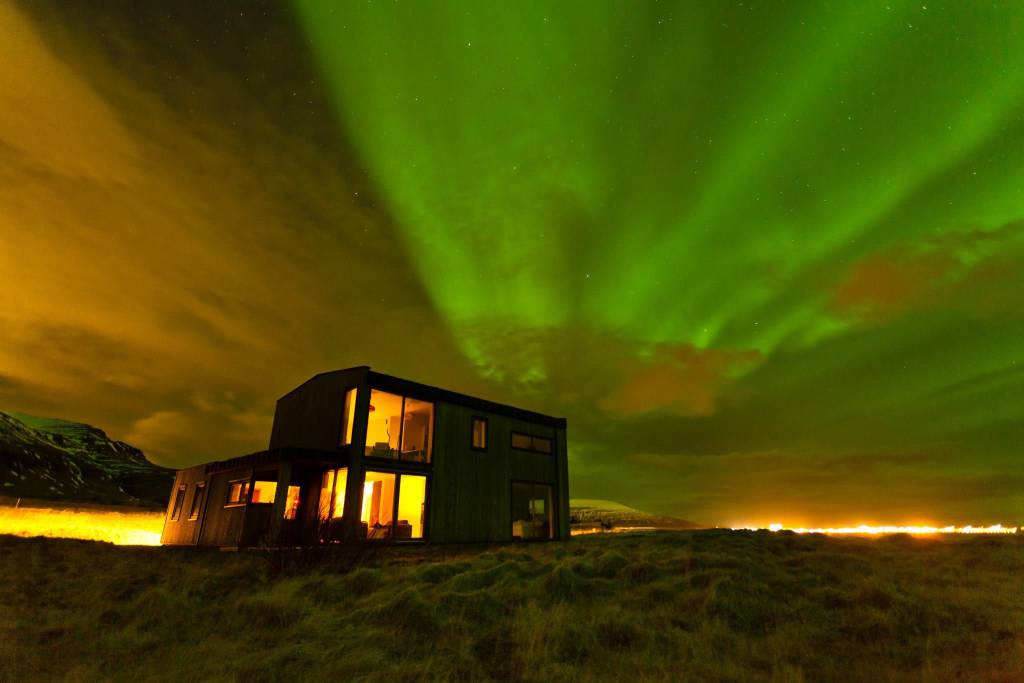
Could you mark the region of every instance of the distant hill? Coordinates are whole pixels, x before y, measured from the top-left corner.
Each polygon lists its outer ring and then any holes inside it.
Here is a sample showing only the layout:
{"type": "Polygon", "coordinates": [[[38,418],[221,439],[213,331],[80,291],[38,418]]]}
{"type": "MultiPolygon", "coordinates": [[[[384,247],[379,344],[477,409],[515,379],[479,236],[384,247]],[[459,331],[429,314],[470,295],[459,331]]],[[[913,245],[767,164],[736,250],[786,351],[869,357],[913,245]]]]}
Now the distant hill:
{"type": "Polygon", "coordinates": [[[123,442],[111,440],[102,430],[86,424],[0,411],[0,496],[38,498],[111,504],[158,505],[166,504],[174,476],[174,470],[151,464],[139,449],[123,442]]]}
{"type": "Polygon", "coordinates": [[[571,499],[570,504],[570,516],[572,530],[577,532],[603,529],[696,529],[705,526],[688,520],[650,514],[613,501],[586,499],[571,499]]]}

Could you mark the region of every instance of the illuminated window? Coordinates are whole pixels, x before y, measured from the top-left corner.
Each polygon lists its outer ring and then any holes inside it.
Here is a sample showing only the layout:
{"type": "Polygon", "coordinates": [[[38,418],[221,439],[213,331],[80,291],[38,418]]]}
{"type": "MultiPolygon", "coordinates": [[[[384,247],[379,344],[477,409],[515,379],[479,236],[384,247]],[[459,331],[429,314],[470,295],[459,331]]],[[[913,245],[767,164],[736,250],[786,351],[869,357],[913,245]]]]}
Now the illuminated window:
{"type": "Polygon", "coordinates": [[[549,539],[553,536],[552,513],[552,496],[551,487],[547,485],[523,483],[512,483],[512,535],[513,539],[528,540],[549,539]]]}
{"type": "Polygon", "coordinates": [[[396,475],[391,473],[367,471],[364,476],[360,522],[361,520],[361,537],[373,540],[383,540],[391,537],[393,521],[395,494],[396,475]]]}
{"type": "Polygon", "coordinates": [[[517,432],[511,432],[511,445],[513,449],[525,450],[548,454],[552,453],[553,447],[552,439],[545,437],[533,436],[517,432]]]}
{"type": "Polygon", "coordinates": [[[288,486],[284,515],[284,519],[290,520],[294,520],[298,518],[299,507],[301,503],[300,496],[300,486],[294,485],[288,486]]]}
{"type": "Polygon", "coordinates": [[[365,449],[365,456],[397,459],[401,427],[401,419],[403,407],[403,397],[374,389],[371,394],[367,426],[367,433],[365,449]]]}
{"type": "Polygon", "coordinates": [[[354,423],[357,389],[349,389],[345,395],[343,413],[342,418],[341,445],[344,446],[351,444],[354,423]]]}
{"type": "Polygon", "coordinates": [[[201,510],[203,495],[205,491],[205,483],[200,483],[196,485],[193,496],[189,515],[188,517],[189,521],[194,521],[198,519],[201,510]]]}
{"type": "Polygon", "coordinates": [[[433,403],[405,397],[374,389],[371,394],[368,418],[365,456],[425,463],[430,463],[432,445],[433,403]]]}
{"type": "Polygon", "coordinates": [[[396,540],[409,539],[422,539],[424,535],[427,479],[424,475],[401,474],[399,480],[399,499],[394,533],[396,540]]]}
{"type": "Polygon", "coordinates": [[[423,539],[425,534],[426,510],[427,476],[368,471],[364,475],[360,522],[360,536],[371,540],[384,540],[393,538],[397,540],[423,539]],[[398,493],[396,501],[396,488],[398,493]]]}
{"type": "Polygon", "coordinates": [[[472,420],[471,447],[476,450],[486,450],[487,446],[487,428],[488,424],[486,418],[474,417],[472,420]]]}
{"type": "Polygon", "coordinates": [[[319,533],[321,541],[326,542],[340,541],[343,535],[342,524],[346,500],[346,491],[348,472],[348,468],[339,468],[325,471],[323,475],[318,505],[319,533]]]}
{"type": "Polygon", "coordinates": [[[250,485],[250,481],[247,479],[229,481],[226,506],[243,505],[247,502],[250,485]]]}
{"type": "Polygon", "coordinates": [[[178,521],[184,502],[187,486],[188,485],[183,484],[179,486],[175,496],[171,512],[171,521],[178,521]]]}
{"type": "Polygon", "coordinates": [[[275,500],[277,485],[277,481],[255,481],[253,489],[251,502],[255,504],[272,504],[275,500]]]}
{"type": "Polygon", "coordinates": [[[323,475],[320,495],[319,512],[319,519],[325,521],[331,518],[339,518],[343,516],[347,481],[347,467],[334,470],[328,470],[323,475]]]}
{"type": "Polygon", "coordinates": [[[431,430],[433,421],[433,403],[406,397],[405,402],[403,420],[401,458],[403,460],[425,463],[430,461],[431,430]]]}

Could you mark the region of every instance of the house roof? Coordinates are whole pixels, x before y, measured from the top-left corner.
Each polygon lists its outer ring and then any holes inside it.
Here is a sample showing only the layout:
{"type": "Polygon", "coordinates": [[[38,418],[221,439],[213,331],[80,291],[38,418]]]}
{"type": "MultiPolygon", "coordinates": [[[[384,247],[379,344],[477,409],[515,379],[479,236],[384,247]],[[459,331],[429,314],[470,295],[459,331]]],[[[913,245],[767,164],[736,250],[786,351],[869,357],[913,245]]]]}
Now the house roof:
{"type": "Polygon", "coordinates": [[[226,459],[199,464],[187,469],[195,469],[202,468],[205,474],[227,471],[242,468],[252,468],[284,462],[301,462],[313,464],[338,465],[343,464],[344,457],[337,451],[330,451],[302,448],[286,447],[259,451],[226,459]]]}
{"type": "Polygon", "coordinates": [[[563,417],[556,417],[517,407],[488,400],[374,371],[368,366],[353,367],[319,373],[294,389],[285,396],[322,377],[346,373],[365,373],[372,387],[425,400],[449,403],[477,409],[483,412],[501,415],[528,422],[542,424],[558,429],[565,429],[568,421],[563,417]]]}

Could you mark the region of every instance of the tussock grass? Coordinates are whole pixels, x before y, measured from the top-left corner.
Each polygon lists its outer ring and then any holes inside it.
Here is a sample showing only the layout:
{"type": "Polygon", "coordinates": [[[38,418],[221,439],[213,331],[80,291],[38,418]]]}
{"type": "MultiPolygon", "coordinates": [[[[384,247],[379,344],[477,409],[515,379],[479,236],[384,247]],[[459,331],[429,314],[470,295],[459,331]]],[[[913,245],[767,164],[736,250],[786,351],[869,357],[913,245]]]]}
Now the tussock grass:
{"type": "Polygon", "coordinates": [[[224,553],[202,549],[129,548],[85,541],[0,537],[0,680],[151,681],[176,680],[251,681],[337,680],[384,681],[761,681],[779,683],[822,681],[1021,681],[1024,672],[1024,537],[834,538],[753,532],[706,531],[583,537],[567,543],[479,547],[433,547],[282,553],[224,553]]]}

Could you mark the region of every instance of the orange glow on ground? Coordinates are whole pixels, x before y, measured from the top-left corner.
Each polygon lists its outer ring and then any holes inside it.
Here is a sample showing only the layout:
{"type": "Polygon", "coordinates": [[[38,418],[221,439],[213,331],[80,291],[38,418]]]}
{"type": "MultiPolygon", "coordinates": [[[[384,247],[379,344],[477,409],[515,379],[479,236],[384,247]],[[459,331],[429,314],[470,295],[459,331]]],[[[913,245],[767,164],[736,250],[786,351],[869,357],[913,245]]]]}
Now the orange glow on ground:
{"type": "Polygon", "coordinates": [[[595,534],[614,533],[647,532],[660,530],[656,527],[650,526],[629,526],[627,527],[613,527],[609,529],[596,528],[572,529],[570,533],[574,536],[595,534]]]}
{"type": "Polygon", "coordinates": [[[833,535],[852,535],[875,536],[892,534],[929,535],[948,534],[1012,534],[1017,533],[1019,527],[1006,527],[1000,524],[988,526],[960,526],[950,525],[941,527],[924,525],[899,526],[895,525],[861,525],[845,527],[788,527],[776,522],[770,524],[766,527],[749,526],[733,527],[734,530],[750,530],[767,529],[774,532],[786,530],[801,534],[814,533],[833,535]]]}
{"type": "Polygon", "coordinates": [[[144,511],[123,512],[106,509],[72,508],[61,509],[26,507],[0,507],[0,534],[9,534],[26,537],[40,536],[104,541],[120,545],[159,545],[165,513],[144,511]]]}

